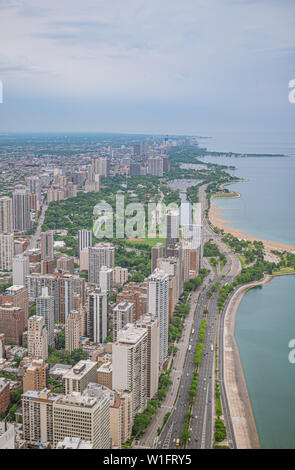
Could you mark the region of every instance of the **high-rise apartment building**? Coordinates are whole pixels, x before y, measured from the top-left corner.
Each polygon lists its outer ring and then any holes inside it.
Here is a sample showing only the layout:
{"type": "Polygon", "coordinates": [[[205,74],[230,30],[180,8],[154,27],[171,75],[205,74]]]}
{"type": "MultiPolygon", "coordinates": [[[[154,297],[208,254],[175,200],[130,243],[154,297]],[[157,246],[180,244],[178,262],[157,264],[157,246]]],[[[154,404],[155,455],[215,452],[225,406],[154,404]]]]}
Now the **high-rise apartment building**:
{"type": "Polygon", "coordinates": [[[48,335],[48,345],[54,348],[54,296],[48,294],[48,287],[42,287],[42,294],[36,298],[36,314],[44,318],[47,331],[48,335]]]}
{"type": "Polygon", "coordinates": [[[117,341],[118,336],[118,332],[128,324],[134,323],[135,319],[134,303],[125,301],[118,303],[114,308],[112,313],[113,317],[113,342],[117,341]]]}
{"type": "Polygon", "coordinates": [[[146,280],[142,283],[130,282],[127,284],[125,284],[122,291],[118,293],[116,301],[118,303],[122,301],[133,302],[135,306],[135,320],[140,319],[141,316],[147,313],[147,300],[148,296],[147,295],[148,289],[146,280]]]}
{"type": "Polygon", "coordinates": [[[10,402],[10,386],[8,380],[5,378],[0,377],[0,413],[4,413],[6,410],[10,402]]]}
{"type": "Polygon", "coordinates": [[[109,159],[106,157],[99,157],[99,173],[101,177],[106,177],[109,175],[110,163],[109,159]]]}
{"type": "Polygon", "coordinates": [[[114,286],[118,287],[122,287],[128,280],[128,269],[117,266],[114,269],[114,276],[113,278],[114,286]]]}
{"type": "Polygon", "coordinates": [[[0,305],[0,331],[5,335],[5,339],[13,344],[18,345],[22,345],[22,338],[25,327],[25,312],[22,308],[15,306],[11,303],[6,302],[0,305]]]}
{"type": "Polygon", "coordinates": [[[146,328],[138,328],[133,324],[129,324],[119,332],[117,341],[113,343],[112,350],[113,382],[113,390],[127,390],[132,392],[133,406],[133,416],[144,411],[147,403],[147,350],[148,336],[146,328]]]}
{"type": "Polygon", "coordinates": [[[98,288],[89,294],[89,314],[88,331],[88,335],[90,340],[96,343],[103,343],[108,334],[108,323],[107,300],[107,292],[98,288]]]}
{"type": "Polygon", "coordinates": [[[30,390],[40,391],[47,387],[48,381],[48,364],[42,359],[34,359],[30,365],[26,369],[25,374],[23,378],[23,392],[30,390]]]}
{"type": "Polygon", "coordinates": [[[179,276],[181,275],[180,270],[180,266],[178,258],[174,257],[170,257],[166,258],[159,258],[157,261],[157,267],[162,270],[169,275],[169,320],[171,319],[176,305],[179,299],[180,294],[179,285],[179,276]]]}
{"type": "Polygon", "coordinates": [[[53,405],[60,395],[52,394],[49,389],[44,388],[42,391],[32,390],[27,390],[22,396],[22,404],[23,438],[30,443],[37,443],[48,442],[53,444],[53,405]]]}
{"type": "Polygon", "coordinates": [[[29,186],[29,190],[30,194],[34,193],[37,197],[40,202],[41,196],[41,185],[39,176],[35,175],[30,177],[27,180],[29,186]]]}
{"type": "Polygon", "coordinates": [[[57,289],[55,293],[55,321],[65,323],[67,316],[73,308],[74,288],[74,280],[73,276],[69,274],[59,273],[57,276],[57,280],[56,287],[57,289]]]}
{"type": "Polygon", "coordinates": [[[167,247],[176,243],[179,241],[179,225],[180,223],[179,210],[176,210],[172,211],[168,211],[166,215],[166,245],[165,243],[166,249],[166,256],[167,254],[167,247]]]}
{"type": "Polygon", "coordinates": [[[131,437],[134,417],[133,416],[133,403],[132,394],[130,391],[124,390],[126,391],[119,391],[120,395],[122,411],[121,432],[121,437],[122,443],[124,443],[131,437]]]}
{"type": "Polygon", "coordinates": [[[14,228],[15,231],[26,232],[29,230],[31,225],[30,220],[30,208],[29,191],[26,187],[22,185],[17,185],[13,193],[13,206],[14,228]]]}
{"type": "Polygon", "coordinates": [[[96,382],[97,378],[97,363],[89,360],[81,360],[66,373],[63,378],[64,382],[65,395],[74,392],[79,392],[81,393],[85,390],[89,383],[96,382]]]}
{"type": "Polygon", "coordinates": [[[28,290],[26,287],[17,285],[12,285],[12,286],[6,289],[4,293],[0,297],[1,300],[2,298],[2,305],[6,303],[10,304],[15,307],[18,307],[24,310],[24,326],[26,327],[27,326],[28,314],[28,290]]]}
{"type": "Polygon", "coordinates": [[[45,317],[34,315],[29,318],[28,323],[28,355],[35,359],[41,359],[46,360],[48,357],[48,336],[45,323],[45,317]]]}
{"type": "Polygon", "coordinates": [[[54,321],[64,323],[68,314],[73,308],[74,281],[74,277],[71,275],[63,273],[55,273],[51,275],[41,275],[36,273],[27,276],[27,283],[29,294],[29,298],[33,300],[42,295],[42,288],[47,286],[49,295],[54,297],[54,321]]]}
{"type": "Polygon", "coordinates": [[[88,248],[84,248],[84,249],[80,251],[80,271],[87,271],[89,267],[89,250],[88,248]]]}
{"type": "Polygon", "coordinates": [[[152,157],[148,159],[148,173],[151,175],[161,177],[163,176],[163,159],[160,157],[152,157]]]}
{"type": "Polygon", "coordinates": [[[59,271],[63,271],[72,274],[74,274],[74,258],[72,257],[66,256],[62,256],[56,259],[56,269],[59,271]]]}
{"type": "Polygon", "coordinates": [[[169,275],[162,270],[156,268],[152,274],[148,277],[148,313],[157,318],[159,323],[159,361],[161,365],[164,362],[168,356],[168,336],[169,314],[169,275]]]}
{"type": "Polygon", "coordinates": [[[48,231],[49,232],[45,232],[41,233],[41,258],[44,260],[52,260],[54,257],[54,242],[53,233],[48,231]]]}
{"type": "Polygon", "coordinates": [[[163,256],[163,245],[162,243],[158,243],[152,247],[151,254],[152,260],[151,258],[152,264],[151,269],[152,273],[156,268],[157,266],[157,262],[158,258],[162,258],[163,256]]]}
{"type": "Polygon", "coordinates": [[[136,326],[147,329],[148,336],[147,349],[147,395],[148,399],[152,399],[156,394],[158,390],[159,374],[159,328],[158,319],[149,315],[145,315],[142,319],[137,322],[136,326]]]}
{"type": "Polygon", "coordinates": [[[189,280],[190,274],[190,254],[191,252],[190,247],[190,243],[184,240],[181,241],[182,249],[182,271],[183,283],[184,283],[189,280]]]}
{"type": "Polygon", "coordinates": [[[112,290],[113,286],[113,272],[114,270],[105,266],[102,266],[99,275],[99,287],[100,287],[102,291],[106,291],[109,292],[112,290]]]}
{"type": "Polygon", "coordinates": [[[83,317],[81,311],[72,310],[67,316],[65,324],[65,350],[72,352],[75,348],[76,349],[80,348],[81,343],[81,339],[83,335],[83,317]]]}
{"type": "Polygon", "coordinates": [[[78,254],[79,258],[80,256],[81,251],[87,248],[92,246],[92,231],[84,229],[78,231],[78,254]]]}
{"type": "Polygon", "coordinates": [[[103,385],[110,389],[112,389],[112,363],[109,361],[105,362],[103,362],[98,366],[97,373],[97,383],[101,385],[103,385]]]}
{"type": "Polygon", "coordinates": [[[66,437],[79,437],[84,440],[91,442],[94,449],[109,449],[111,445],[110,432],[110,401],[109,390],[96,384],[90,384],[83,393],[77,392],[73,392],[67,395],[58,397],[53,406],[53,445],[55,446],[66,437]]]}
{"type": "Polygon", "coordinates": [[[174,258],[173,257],[178,259],[179,267],[179,294],[180,296],[183,290],[183,259],[182,244],[180,243],[176,243],[174,244],[169,244],[166,249],[166,256],[174,258]]]}
{"type": "Polygon", "coordinates": [[[12,261],[13,269],[13,284],[16,285],[25,286],[26,284],[26,278],[29,274],[29,259],[27,256],[21,255],[20,254],[13,257],[13,263],[12,261]]]}
{"type": "Polygon", "coordinates": [[[0,198],[0,233],[9,233],[13,232],[13,218],[12,203],[12,199],[9,197],[5,196],[0,198]]]}
{"type": "Polygon", "coordinates": [[[12,261],[14,253],[14,240],[13,233],[6,234],[4,233],[0,233],[0,270],[5,270],[10,271],[12,268],[12,261]]]}
{"type": "Polygon", "coordinates": [[[89,260],[89,267],[88,278],[90,283],[99,284],[99,280],[100,272],[103,265],[109,268],[114,268],[114,256],[115,250],[113,246],[109,243],[98,243],[93,247],[89,247],[89,254],[88,252],[89,260]]]}

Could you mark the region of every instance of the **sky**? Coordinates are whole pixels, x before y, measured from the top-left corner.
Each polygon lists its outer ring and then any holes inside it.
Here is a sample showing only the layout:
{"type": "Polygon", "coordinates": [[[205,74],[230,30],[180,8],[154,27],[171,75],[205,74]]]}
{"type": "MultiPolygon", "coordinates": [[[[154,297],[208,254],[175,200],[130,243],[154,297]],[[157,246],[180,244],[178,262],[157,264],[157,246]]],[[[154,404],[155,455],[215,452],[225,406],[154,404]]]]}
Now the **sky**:
{"type": "Polygon", "coordinates": [[[3,84],[3,102],[0,106],[0,132],[82,132],[167,133],[197,135],[210,135],[215,132],[232,131],[293,131],[295,122],[295,105],[288,101],[289,81],[295,78],[295,0],[38,0],[0,0],[0,79],[3,84]]]}

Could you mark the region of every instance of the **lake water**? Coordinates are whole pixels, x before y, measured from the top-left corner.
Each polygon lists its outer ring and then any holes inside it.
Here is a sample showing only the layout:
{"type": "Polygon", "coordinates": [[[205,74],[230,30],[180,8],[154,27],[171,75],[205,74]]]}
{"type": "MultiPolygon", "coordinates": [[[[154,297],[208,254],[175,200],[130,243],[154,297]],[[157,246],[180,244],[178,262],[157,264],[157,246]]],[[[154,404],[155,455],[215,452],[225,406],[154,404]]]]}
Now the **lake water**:
{"type": "Polygon", "coordinates": [[[262,448],[295,448],[295,435],[294,431],[295,415],[295,401],[294,397],[295,383],[295,364],[291,364],[288,359],[290,349],[288,345],[290,340],[295,338],[295,309],[294,304],[295,276],[291,275],[278,278],[272,283],[264,286],[252,289],[245,294],[239,307],[236,320],[235,333],[240,355],[260,442],[262,448]]]}
{"type": "Polygon", "coordinates": [[[218,163],[237,167],[235,171],[230,172],[248,180],[227,186],[228,189],[233,189],[241,194],[241,198],[231,199],[214,199],[214,205],[224,209],[223,219],[231,222],[230,226],[242,230],[248,235],[267,240],[279,242],[295,246],[295,156],[286,158],[274,157],[256,157],[246,158],[216,157],[204,158],[206,162],[218,163]]]}
{"type": "MultiPolygon", "coordinates": [[[[295,420],[295,365],[288,362],[289,348],[289,341],[295,337],[295,275],[279,277],[272,283],[263,287],[253,289],[245,294],[237,312],[235,334],[260,441],[262,448],[295,448],[294,424],[295,420]]],[[[213,204],[224,209],[224,219],[232,221],[232,227],[244,230],[247,234],[268,240],[295,245],[295,138],[294,133],[245,134],[222,134],[203,143],[208,150],[256,153],[280,153],[290,155],[290,158],[205,158],[206,161],[228,165],[233,165],[238,169],[232,173],[249,181],[227,186],[241,193],[241,199],[216,199],[213,204]]]]}

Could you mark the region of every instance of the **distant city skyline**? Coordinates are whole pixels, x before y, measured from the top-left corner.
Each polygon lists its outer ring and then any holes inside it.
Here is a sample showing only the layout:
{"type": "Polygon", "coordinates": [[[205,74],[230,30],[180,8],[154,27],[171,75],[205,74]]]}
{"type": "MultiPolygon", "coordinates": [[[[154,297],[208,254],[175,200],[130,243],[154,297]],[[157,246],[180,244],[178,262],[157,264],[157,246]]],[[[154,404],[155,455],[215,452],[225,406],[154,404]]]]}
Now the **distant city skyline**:
{"type": "Polygon", "coordinates": [[[0,106],[0,132],[103,132],[211,135],[216,131],[241,130],[290,130],[294,129],[295,107],[288,101],[289,81],[295,78],[295,3],[289,0],[210,0],[188,0],[181,2],[174,0],[151,1],[133,0],[104,2],[87,0],[82,3],[76,0],[60,2],[54,1],[41,3],[36,0],[0,0],[0,79],[3,83],[3,102],[0,106]]]}

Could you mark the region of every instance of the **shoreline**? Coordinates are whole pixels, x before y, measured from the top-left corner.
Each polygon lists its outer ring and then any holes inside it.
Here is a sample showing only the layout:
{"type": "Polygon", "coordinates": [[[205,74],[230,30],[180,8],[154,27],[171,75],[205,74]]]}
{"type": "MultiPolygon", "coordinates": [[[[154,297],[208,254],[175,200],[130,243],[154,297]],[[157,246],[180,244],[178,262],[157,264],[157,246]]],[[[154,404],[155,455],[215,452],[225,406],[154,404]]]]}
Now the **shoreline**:
{"type": "Polygon", "coordinates": [[[260,448],[260,444],[254,415],[249,395],[243,368],[241,363],[240,356],[234,333],[236,315],[240,304],[247,291],[255,287],[267,284],[273,281],[276,276],[266,275],[262,280],[253,282],[247,285],[243,285],[239,287],[230,300],[224,315],[224,352],[224,383],[228,399],[229,407],[237,448],[244,448],[256,449],[260,448]]]}
{"type": "Polygon", "coordinates": [[[219,229],[231,234],[236,237],[242,239],[253,242],[255,241],[261,241],[264,245],[265,249],[269,251],[275,250],[282,251],[295,251],[295,246],[289,245],[282,243],[266,240],[248,235],[242,230],[236,229],[228,225],[232,223],[232,221],[227,221],[221,218],[224,214],[224,208],[218,207],[211,204],[209,212],[209,221],[215,226],[219,229]]]}

